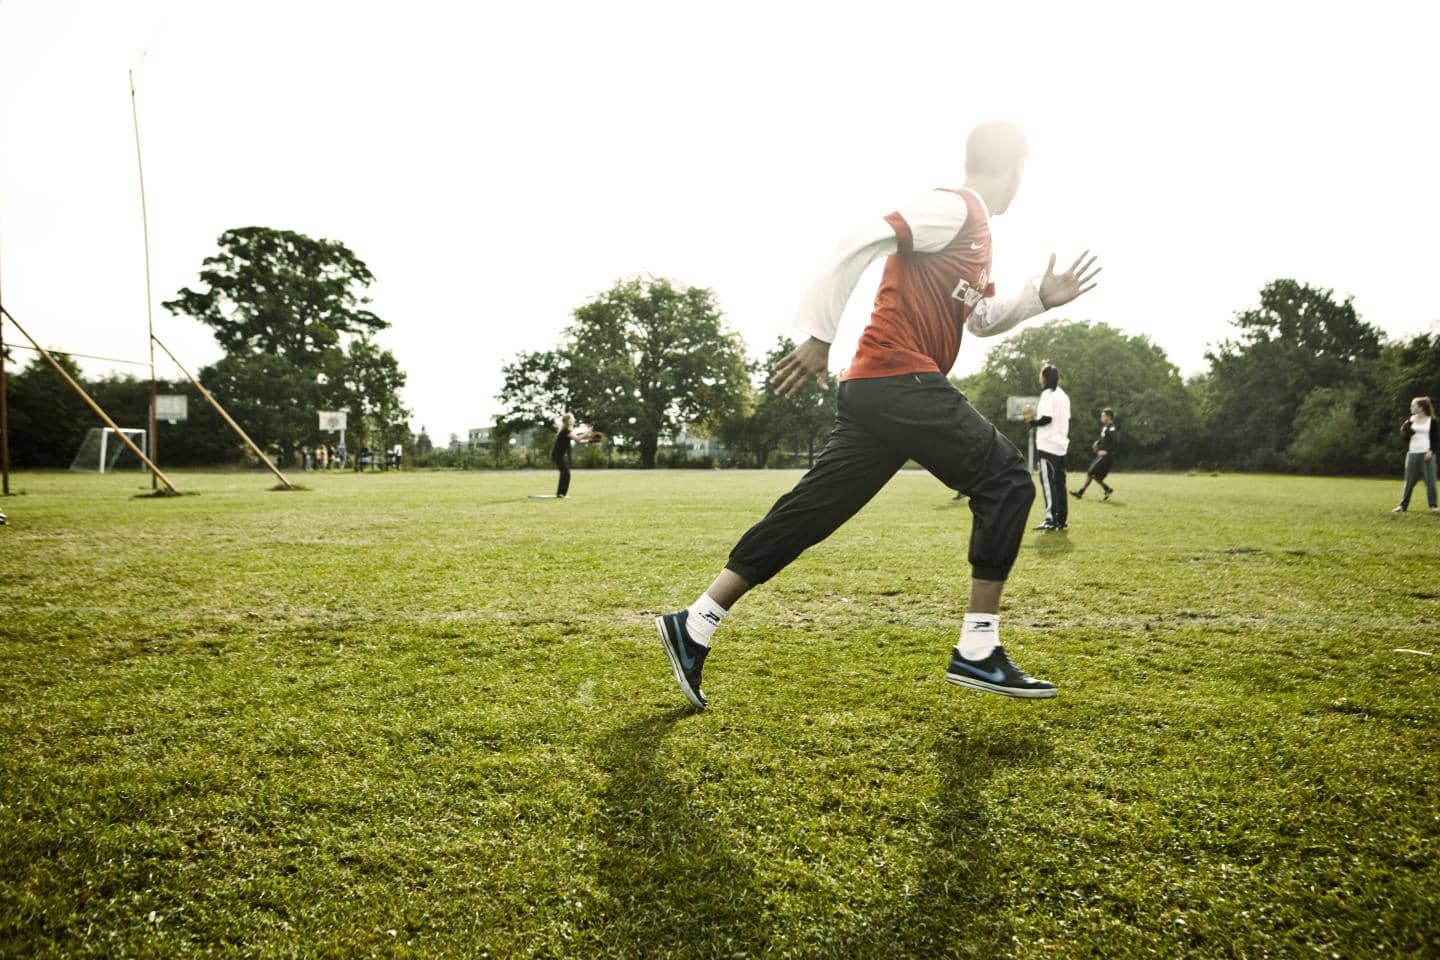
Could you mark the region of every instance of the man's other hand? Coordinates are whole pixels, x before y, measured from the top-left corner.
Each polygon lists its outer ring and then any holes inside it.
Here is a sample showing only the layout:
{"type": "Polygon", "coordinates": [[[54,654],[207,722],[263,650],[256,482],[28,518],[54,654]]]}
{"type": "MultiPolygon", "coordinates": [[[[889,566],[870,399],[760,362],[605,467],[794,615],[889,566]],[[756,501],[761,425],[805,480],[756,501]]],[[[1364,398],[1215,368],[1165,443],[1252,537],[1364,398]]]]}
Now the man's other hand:
{"type": "Polygon", "coordinates": [[[1068,270],[1060,274],[1054,274],[1056,255],[1052,253],[1044,276],[1041,281],[1038,292],[1044,308],[1049,309],[1068,303],[1095,286],[1095,280],[1102,268],[1095,266],[1097,258],[1087,251],[1081,254],[1068,270]]]}
{"type": "Polygon", "coordinates": [[[811,337],[777,362],[773,368],[771,383],[780,397],[790,398],[812,379],[816,379],[822,388],[828,386],[827,375],[830,344],[816,338],[811,337]]]}

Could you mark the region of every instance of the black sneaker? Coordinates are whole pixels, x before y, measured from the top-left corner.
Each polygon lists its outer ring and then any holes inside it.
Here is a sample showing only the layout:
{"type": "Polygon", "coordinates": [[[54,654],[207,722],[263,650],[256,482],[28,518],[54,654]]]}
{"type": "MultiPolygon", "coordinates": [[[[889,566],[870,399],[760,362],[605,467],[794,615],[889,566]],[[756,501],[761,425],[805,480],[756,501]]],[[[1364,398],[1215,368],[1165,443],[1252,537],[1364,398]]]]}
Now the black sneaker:
{"type": "Polygon", "coordinates": [[[673,670],[675,678],[686,698],[698,709],[705,709],[707,701],[700,689],[702,664],[710,649],[695,642],[690,638],[686,624],[689,612],[684,610],[655,618],[656,625],[664,648],[673,670]]]}
{"type": "Polygon", "coordinates": [[[1114,488],[1107,488],[1104,493],[1102,500],[1109,500],[1114,492],[1114,488]]]}
{"type": "Polygon", "coordinates": [[[1014,665],[1009,659],[1001,646],[997,645],[993,651],[981,661],[974,661],[963,658],[957,648],[953,650],[946,676],[947,682],[972,689],[1020,698],[1051,698],[1056,696],[1057,688],[1051,683],[1031,677],[1014,665]]]}
{"type": "Polygon", "coordinates": [[[1072,490],[1070,492],[1073,497],[1077,499],[1083,499],[1083,491],[1072,490]]]}

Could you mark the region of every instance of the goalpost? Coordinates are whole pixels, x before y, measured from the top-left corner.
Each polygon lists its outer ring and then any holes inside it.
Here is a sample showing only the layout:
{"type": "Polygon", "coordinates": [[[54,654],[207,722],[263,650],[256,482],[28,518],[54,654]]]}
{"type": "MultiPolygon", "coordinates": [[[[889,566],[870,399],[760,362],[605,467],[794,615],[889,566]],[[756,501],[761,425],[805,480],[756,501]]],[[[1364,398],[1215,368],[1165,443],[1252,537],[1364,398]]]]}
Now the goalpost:
{"type": "MultiPolygon", "coordinates": [[[[71,464],[70,470],[78,472],[98,472],[102,474],[113,470],[120,456],[128,450],[121,438],[122,435],[136,445],[143,454],[148,454],[147,430],[135,428],[105,428],[90,428],[71,464]]],[[[137,462],[136,467],[142,466],[137,462]]]]}

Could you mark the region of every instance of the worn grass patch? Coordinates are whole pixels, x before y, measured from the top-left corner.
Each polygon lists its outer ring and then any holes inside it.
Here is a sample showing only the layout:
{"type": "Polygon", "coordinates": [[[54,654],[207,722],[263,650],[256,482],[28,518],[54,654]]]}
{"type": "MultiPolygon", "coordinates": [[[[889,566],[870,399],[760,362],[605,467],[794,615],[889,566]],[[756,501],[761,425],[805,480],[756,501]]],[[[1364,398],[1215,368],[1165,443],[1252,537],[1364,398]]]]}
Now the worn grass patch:
{"type": "Polygon", "coordinates": [[[1029,534],[1002,616],[1006,647],[1025,669],[1060,684],[1057,700],[1031,704],[955,689],[942,680],[967,583],[968,510],[926,474],[903,473],[853,522],[735,609],[706,665],[707,713],[684,710],[650,620],[695,598],[738,537],[799,475],[790,472],[578,472],[571,500],[528,500],[554,483],[547,473],[308,474],[306,497],[273,497],[262,475],[177,474],[185,498],[138,499],[142,478],[20,474],[0,539],[0,954],[7,956],[599,956],[1432,957],[1440,954],[1439,659],[1395,649],[1438,653],[1440,522],[1426,513],[1388,514],[1400,484],[1299,478],[1117,474],[1117,500],[1073,503],[1069,535],[1029,534]]]}

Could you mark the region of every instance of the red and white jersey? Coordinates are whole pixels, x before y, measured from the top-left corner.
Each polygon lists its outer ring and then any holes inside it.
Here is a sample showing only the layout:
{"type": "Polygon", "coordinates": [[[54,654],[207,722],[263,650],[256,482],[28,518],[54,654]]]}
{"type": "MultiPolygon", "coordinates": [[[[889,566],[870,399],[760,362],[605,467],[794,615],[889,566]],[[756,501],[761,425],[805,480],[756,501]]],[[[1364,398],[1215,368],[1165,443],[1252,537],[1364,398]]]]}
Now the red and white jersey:
{"type": "Polygon", "coordinates": [[[845,305],[864,271],[877,257],[889,255],[870,320],[861,337],[857,353],[841,379],[861,379],[924,372],[948,372],[954,364],[964,329],[981,336],[996,335],[1045,310],[1032,282],[1014,300],[997,301],[991,276],[992,258],[988,211],[979,195],[967,189],[938,189],[853,235],[837,247],[825,269],[808,290],[795,320],[798,329],[827,343],[834,340],[845,305]]]}

